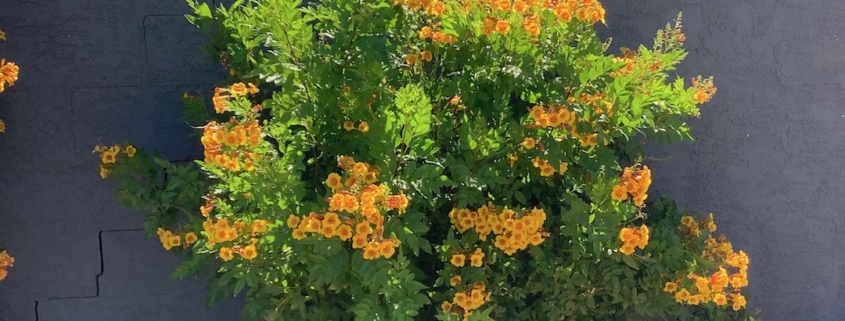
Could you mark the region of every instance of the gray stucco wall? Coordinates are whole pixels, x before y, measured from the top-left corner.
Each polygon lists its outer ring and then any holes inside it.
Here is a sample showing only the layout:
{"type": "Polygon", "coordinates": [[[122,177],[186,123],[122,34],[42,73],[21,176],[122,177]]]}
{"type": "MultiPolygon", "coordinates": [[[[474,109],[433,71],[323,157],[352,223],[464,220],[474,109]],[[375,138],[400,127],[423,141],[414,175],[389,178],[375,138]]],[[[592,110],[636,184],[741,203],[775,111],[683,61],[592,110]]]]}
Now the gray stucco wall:
{"type": "MultiPolygon", "coordinates": [[[[91,151],[93,144],[128,140],[160,150],[170,160],[186,159],[196,152],[174,115],[179,114],[179,97],[184,90],[210,90],[220,71],[197,50],[204,37],[180,16],[188,9],[182,0],[6,0],[0,11],[0,28],[8,32],[9,42],[0,43],[0,55],[18,63],[22,67],[20,83],[0,96],[0,118],[7,121],[8,132],[0,136],[0,239],[18,260],[8,279],[0,284],[0,320],[104,320],[237,320],[240,301],[230,300],[209,313],[203,306],[205,295],[200,281],[174,281],[166,277],[179,259],[161,250],[154,240],[145,244],[138,230],[143,214],[124,210],[111,199],[111,186],[100,181],[91,151]]],[[[762,309],[766,320],[842,320],[845,316],[845,279],[842,244],[845,179],[843,172],[845,110],[840,103],[845,95],[845,55],[841,38],[845,36],[845,1],[753,0],[607,0],[608,28],[599,27],[603,35],[614,37],[615,47],[649,43],[654,33],[682,10],[690,55],[677,72],[684,77],[714,74],[719,91],[714,100],[702,108],[702,119],[692,121],[696,143],[651,147],[656,192],[668,192],[696,213],[714,212],[721,230],[752,257],[749,306],[762,309]]]]}
{"type": "Polygon", "coordinates": [[[610,14],[605,35],[613,35],[616,45],[630,46],[650,42],[655,32],[682,11],[690,55],[676,73],[688,79],[697,74],[714,74],[719,90],[712,102],[702,106],[701,119],[691,121],[696,142],[682,145],[652,146],[654,185],[655,190],[669,193],[696,213],[713,212],[722,231],[731,238],[736,248],[745,249],[751,257],[749,306],[763,310],[764,320],[845,320],[845,274],[843,258],[845,227],[845,138],[845,52],[842,39],[845,35],[845,1],[769,0],[615,0],[604,1],[610,14]]]}
{"type": "Polygon", "coordinates": [[[0,28],[7,32],[8,42],[0,42],[0,56],[20,64],[20,81],[0,96],[0,119],[7,121],[7,133],[0,135],[0,240],[17,260],[7,280],[0,282],[0,321],[177,320],[239,320],[241,301],[232,298],[211,311],[205,309],[206,296],[202,280],[171,280],[168,276],[180,259],[164,251],[156,241],[145,242],[139,228],[144,215],[121,208],[112,198],[113,185],[98,178],[96,157],[90,153],[94,143],[112,144],[128,140],[160,151],[164,157],[173,160],[188,159],[200,149],[185,136],[190,129],[178,120],[181,110],[180,97],[185,90],[210,92],[223,70],[198,49],[207,37],[184,20],[189,8],[184,0],[5,0],[0,3],[0,28]]]}

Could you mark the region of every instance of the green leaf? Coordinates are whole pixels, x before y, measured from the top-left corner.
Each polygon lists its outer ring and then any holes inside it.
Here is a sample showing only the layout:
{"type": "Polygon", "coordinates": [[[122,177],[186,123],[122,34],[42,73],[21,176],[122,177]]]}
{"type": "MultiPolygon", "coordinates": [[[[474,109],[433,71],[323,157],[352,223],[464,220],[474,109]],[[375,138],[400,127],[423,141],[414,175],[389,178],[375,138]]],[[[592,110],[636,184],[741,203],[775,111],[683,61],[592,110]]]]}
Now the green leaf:
{"type": "Polygon", "coordinates": [[[634,259],[634,258],[629,255],[626,255],[622,254],[622,259],[625,264],[629,266],[635,270],[639,270],[639,267],[637,263],[634,259]]]}

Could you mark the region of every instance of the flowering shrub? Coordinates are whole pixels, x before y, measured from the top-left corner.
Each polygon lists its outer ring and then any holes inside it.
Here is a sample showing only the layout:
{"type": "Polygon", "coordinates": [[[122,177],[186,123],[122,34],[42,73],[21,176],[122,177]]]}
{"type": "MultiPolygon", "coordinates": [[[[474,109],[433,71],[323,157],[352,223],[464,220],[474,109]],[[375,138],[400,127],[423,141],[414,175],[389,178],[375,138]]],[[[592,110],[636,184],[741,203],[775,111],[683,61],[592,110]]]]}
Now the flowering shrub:
{"type": "Polygon", "coordinates": [[[173,164],[126,145],[99,146],[101,175],[119,180],[118,200],[149,212],[144,224],[148,237],[157,236],[166,250],[186,253],[186,259],[173,274],[178,278],[205,272],[210,278],[210,302],[247,290],[246,316],[250,319],[283,320],[412,320],[550,320],[554,319],[611,320],[658,317],[744,319],[748,316],[740,289],[747,285],[748,256],[734,250],[724,237],[714,237],[715,221],[681,215],[669,199],[648,200],[651,174],[638,143],[647,137],[667,142],[691,138],[685,119],[699,116],[698,105],[707,102],[716,91],[711,78],[695,77],[690,86],[667,75],[685,56],[680,20],[658,32],[653,45],[608,56],[592,25],[604,21],[605,9],[595,0],[540,1],[536,0],[419,0],[371,1],[327,0],[303,7],[296,0],[254,0],[216,9],[190,1],[195,12],[187,19],[213,34],[211,49],[229,70],[228,84],[215,88],[209,110],[201,96],[185,95],[187,122],[200,127],[204,157],[193,164],[173,164]]]}

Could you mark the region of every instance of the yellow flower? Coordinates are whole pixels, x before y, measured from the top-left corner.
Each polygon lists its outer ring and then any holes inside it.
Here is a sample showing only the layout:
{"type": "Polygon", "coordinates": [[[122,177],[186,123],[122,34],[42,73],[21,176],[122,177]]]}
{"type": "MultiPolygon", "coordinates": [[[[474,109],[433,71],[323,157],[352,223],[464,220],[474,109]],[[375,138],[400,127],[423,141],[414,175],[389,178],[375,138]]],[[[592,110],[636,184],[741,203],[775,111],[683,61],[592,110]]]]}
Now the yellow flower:
{"type": "Polygon", "coordinates": [[[8,275],[8,271],[5,269],[0,269],[0,281],[4,280],[7,276],[8,275]]]}
{"type": "Polygon", "coordinates": [[[746,305],[746,301],[745,297],[741,294],[737,293],[733,295],[732,302],[733,300],[732,308],[734,311],[738,311],[746,305]]]}
{"type": "Polygon", "coordinates": [[[620,253],[621,252],[626,255],[630,255],[634,253],[635,249],[635,245],[629,243],[625,243],[620,249],[620,253]]]}
{"type": "Polygon", "coordinates": [[[259,92],[259,90],[256,86],[251,83],[250,83],[248,84],[247,85],[247,92],[250,94],[255,94],[259,92]]]}
{"type": "Polygon", "coordinates": [[[363,255],[364,259],[371,260],[378,258],[380,255],[379,246],[375,243],[371,243],[366,246],[366,247],[363,252],[363,255]]]}
{"type": "Polygon", "coordinates": [[[423,26],[419,32],[419,37],[424,40],[432,37],[433,32],[431,27],[427,26],[423,26]]]}
{"type": "Polygon", "coordinates": [[[510,167],[513,167],[515,163],[518,159],[518,157],[514,154],[510,154],[510,152],[507,156],[508,162],[510,167]]]}
{"type": "Polygon", "coordinates": [[[452,303],[448,301],[443,301],[441,305],[441,309],[446,312],[451,311],[452,307],[452,303]]]}
{"type": "Polygon", "coordinates": [[[687,303],[691,305],[697,305],[701,303],[702,295],[700,294],[695,294],[697,295],[692,295],[688,297],[687,303]]]}
{"type": "Polygon", "coordinates": [[[536,143],[533,137],[525,137],[523,141],[522,146],[527,149],[532,149],[534,148],[536,143]]]}
{"type": "Polygon", "coordinates": [[[297,216],[292,214],[288,216],[287,222],[287,226],[292,229],[297,228],[300,222],[300,218],[297,216]]]}
{"type": "Polygon", "coordinates": [[[359,235],[355,235],[352,239],[353,239],[352,245],[353,249],[357,249],[367,247],[368,243],[367,235],[363,234],[357,234],[359,235]]]}
{"type": "Polygon", "coordinates": [[[356,225],[356,234],[365,236],[368,235],[373,232],[372,228],[368,222],[361,222],[356,225]]]}
{"type": "Polygon", "coordinates": [[[465,255],[461,254],[456,254],[454,255],[453,255],[450,262],[455,266],[458,267],[463,267],[465,264],[465,259],[466,259],[465,255]]]}
{"type": "Polygon", "coordinates": [[[0,121],[0,133],[4,133],[6,129],[5,123],[1,120],[0,121]]]}
{"type": "Polygon", "coordinates": [[[348,120],[344,122],[343,127],[346,131],[352,131],[350,130],[354,129],[354,125],[352,121],[348,121],[348,120]]]}
{"type": "Polygon", "coordinates": [[[336,173],[330,173],[328,176],[327,180],[325,182],[327,186],[333,190],[343,189],[342,179],[340,175],[336,173]]]}
{"type": "Polygon", "coordinates": [[[480,267],[483,263],[484,253],[479,250],[481,249],[477,249],[476,253],[472,254],[470,258],[471,260],[471,265],[474,267],[480,267]]]}
{"type": "Polygon", "coordinates": [[[253,233],[262,233],[266,232],[268,228],[267,225],[267,221],[265,220],[256,220],[251,224],[250,228],[250,232],[253,233]]]}
{"type": "Polygon", "coordinates": [[[546,164],[540,168],[540,172],[541,176],[545,177],[549,177],[553,175],[555,172],[555,171],[554,167],[548,164],[546,164]]]}
{"type": "Polygon", "coordinates": [[[102,165],[100,165],[100,175],[103,179],[107,178],[111,171],[111,170],[102,165]]]}
{"type": "Polygon", "coordinates": [[[395,252],[395,248],[391,242],[382,242],[379,248],[379,251],[382,256],[386,258],[390,258],[395,252]]]}
{"type": "Polygon", "coordinates": [[[240,82],[235,84],[234,84],[229,88],[229,92],[236,97],[239,96],[245,96],[248,92],[248,90],[245,84],[240,82]]]}
{"type": "Polygon", "coordinates": [[[508,21],[506,20],[500,20],[496,22],[496,32],[503,34],[508,33],[510,30],[510,26],[508,21]]]}
{"type": "Polygon", "coordinates": [[[336,227],[334,226],[323,224],[323,225],[320,231],[324,237],[329,238],[333,237],[335,235],[336,231],[336,227]]]}
{"type": "Polygon", "coordinates": [[[221,248],[218,254],[220,258],[224,261],[229,261],[233,259],[233,253],[234,253],[232,249],[227,247],[222,247],[224,248],[221,248]]]}
{"type": "Polygon", "coordinates": [[[343,224],[338,227],[336,234],[342,241],[345,241],[352,237],[352,227],[346,224],[343,224]]]}
{"type": "Polygon", "coordinates": [[[103,152],[101,156],[102,163],[106,164],[110,164],[115,163],[116,159],[116,153],[114,153],[110,150],[103,152]]]}
{"type": "Polygon", "coordinates": [[[2,30],[0,30],[0,40],[6,41],[7,39],[6,40],[6,35],[4,31],[2,30]]]}
{"type": "Polygon", "coordinates": [[[407,54],[405,60],[405,62],[409,65],[415,65],[418,61],[418,56],[419,55],[411,53],[413,54],[407,54]]]}
{"type": "Polygon", "coordinates": [[[303,230],[299,229],[294,229],[292,233],[292,237],[296,240],[301,240],[305,238],[306,237],[306,233],[303,230]]]}
{"type": "Polygon", "coordinates": [[[421,53],[422,59],[427,62],[431,62],[433,59],[433,55],[431,51],[426,50],[421,53]]]}
{"type": "Polygon", "coordinates": [[[718,305],[721,306],[723,306],[727,304],[727,297],[722,293],[716,293],[713,298],[713,302],[718,305]]]}
{"type": "Polygon", "coordinates": [[[628,196],[628,195],[624,187],[620,185],[615,185],[612,190],[612,191],[611,195],[613,200],[619,201],[623,201],[627,200],[628,196]]]}
{"type": "Polygon", "coordinates": [[[247,260],[251,260],[257,257],[257,253],[256,249],[254,245],[249,245],[245,247],[240,251],[240,254],[243,258],[247,260]]]}
{"type": "Polygon", "coordinates": [[[457,275],[450,278],[450,285],[453,286],[453,287],[458,285],[461,284],[462,280],[461,276],[459,275],[457,275]]]}
{"type": "Polygon", "coordinates": [[[136,152],[136,148],[132,145],[128,145],[124,150],[124,151],[127,155],[127,156],[131,158],[134,157],[134,156],[136,152]]]}
{"type": "Polygon", "coordinates": [[[369,124],[363,121],[359,124],[358,129],[359,131],[363,133],[367,133],[369,130],[369,124]]]}
{"type": "Polygon", "coordinates": [[[328,212],[324,217],[322,225],[325,226],[329,226],[336,227],[340,225],[341,223],[339,217],[336,213],[328,212]]]}
{"type": "Polygon", "coordinates": [[[675,293],[675,298],[676,302],[681,303],[682,303],[688,300],[690,296],[690,292],[686,289],[681,289],[679,292],[675,293]]]}
{"type": "Polygon", "coordinates": [[[195,233],[194,232],[190,232],[186,234],[184,238],[187,245],[190,245],[196,242],[197,242],[198,239],[195,233]]]}
{"type": "Polygon", "coordinates": [[[678,284],[674,282],[673,282],[666,282],[663,290],[668,293],[674,293],[676,290],[677,292],[678,284]]]}

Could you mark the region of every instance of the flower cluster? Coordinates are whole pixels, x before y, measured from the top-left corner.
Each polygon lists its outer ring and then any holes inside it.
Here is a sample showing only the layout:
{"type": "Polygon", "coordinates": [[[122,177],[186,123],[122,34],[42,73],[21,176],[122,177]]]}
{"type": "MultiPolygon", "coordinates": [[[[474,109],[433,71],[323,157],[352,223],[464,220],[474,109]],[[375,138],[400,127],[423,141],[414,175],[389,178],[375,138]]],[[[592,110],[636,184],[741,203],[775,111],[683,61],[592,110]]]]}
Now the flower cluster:
{"type": "Polygon", "coordinates": [[[249,94],[253,95],[259,92],[258,88],[252,84],[236,83],[227,88],[216,88],[212,100],[215,112],[221,114],[228,110],[229,106],[229,99],[243,97],[249,94]]]}
{"type": "Polygon", "coordinates": [[[714,85],[712,77],[708,78],[703,78],[700,76],[691,79],[692,85],[691,89],[693,93],[693,98],[697,103],[702,104],[708,102],[716,93],[717,89],[714,85]]]}
{"type": "Polygon", "coordinates": [[[530,109],[529,116],[531,119],[534,126],[542,128],[547,128],[570,127],[575,124],[577,117],[576,113],[574,111],[570,111],[566,106],[561,105],[557,105],[551,108],[547,109],[540,105],[536,105],[530,109]]]}
{"type": "Polygon", "coordinates": [[[364,121],[360,121],[358,125],[359,126],[355,126],[354,122],[348,120],[344,122],[343,127],[346,131],[352,131],[352,130],[357,128],[357,130],[363,133],[368,133],[370,128],[368,123],[364,121]]]}
{"type": "Polygon", "coordinates": [[[441,309],[446,312],[453,314],[463,313],[464,320],[468,319],[474,310],[475,310],[482,306],[489,298],[491,293],[486,291],[486,287],[483,282],[478,282],[465,285],[461,284],[461,279],[459,275],[450,279],[450,283],[457,288],[462,289],[454,294],[452,301],[444,301],[441,305],[441,309]],[[456,277],[457,279],[457,283],[452,282],[456,277]]]}
{"type": "Polygon", "coordinates": [[[8,275],[8,271],[7,271],[9,267],[13,267],[14,262],[14,258],[9,255],[6,250],[3,250],[0,254],[0,281],[4,280],[7,276],[8,275]]]}
{"type": "Polygon", "coordinates": [[[110,147],[101,145],[96,145],[92,153],[100,152],[100,158],[101,162],[100,167],[100,174],[103,179],[107,178],[114,168],[120,154],[124,154],[132,159],[137,151],[135,147],[130,144],[122,148],[118,143],[110,147]]]}
{"type": "Polygon", "coordinates": [[[169,230],[165,230],[162,228],[158,228],[157,234],[162,245],[168,251],[174,247],[183,246],[184,249],[198,241],[197,235],[193,232],[188,232],[183,236],[179,234],[175,234],[169,230]],[[181,241],[184,236],[184,243],[181,241]]]}
{"type": "Polygon", "coordinates": [[[252,148],[256,147],[262,142],[262,132],[257,120],[250,120],[244,125],[231,122],[226,124],[220,124],[213,122],[206,125],[201,139],[204,149],[204,161],[208,164],[227,169],[231,171],[236,172],[243,170],[250,171],[254,170],[254,161],[258,155],[256,153],[242,150],[243,147],[252,148]]]}
{"type": "Polygon", "coordinates": [[[0,92],[3,92],[5,90],[5,86],[8,84],[9,87],[13,86],[18,79],[19,68],[16,64],[12,62],[8,62],[4,59],[0,59],[0,92]]]}
{"type": "MultiPolygon", "coordinates": [[[[701,258],[717,263],[719,269],[707,276],[700,276],[694,273],[688,274],[684,280],[678,280],[666,283],[664,290],[669,293],[674,293],[676,302],[697,305],[712,302],[718,306],[725,306],[730,302],[732,310],[737,311],[746,306],[746,299],[739,291],[748,285],[748,266],[750,262],[749,258],[744,251],[735,252],[730,242],[722,235],[717,238],[708,235],[705,241],[705,248],[701,258]],[[731,274],[728,269],[737,271],[731,274]]],[[[705,226],[711,233],[717,229],[712,214],[700,222],[696,222],[692,216],[683,216],[679,230],[687,237],[699,237],[701,232],[700,226],[705,226]]]]}
{"type": "Polygon", "coordinates": [[[451,6],[442,0],[394,0],[395,4],[403,5],[410,10],[423,12],[433,23],[422,27],[419,31],[419,38],[424,39],[430,39],[437,43],[450,44],[457,41],[457,37],[438,30],[441,24],[438,20],[449,20],[449,14],[455,12],[462,16],[470,15],[471,21],[480,24],[481,35],[490,36],[497,34],[502,35],[512,32],[512,25],[521,26],[523,31],[533,38],[538,37],[542,31],[541,22],[542,11],[552,11],[557,20],[549,23],[568,23],[575,19],[592,24],[605,21],[605,10],[597,0],[571,0],[551,1],[529,0],[507,0],[461,1],[461,6],[451,6]]]}
{"type": "Polygon", "coordinates": [[[536,246],[543,242],[545,233],[542,228],[546,218],[545,210],[535,208],[520,215],[511,209],[505,208],[497,215],[496,208],[491,204],[480,207],[476,212],[468,209],[453,209],[449,214],[450,221],[462,234],[473,227],[481,241],[486,241],[490,233],[496,234],[494,245],[508,255],[512,255],[518,250],[525,250],[529,244],[536,246]]]}
{"type": "MultiPolygon", "coordinates": [[[[471,315],[472,311],[477,309],[489,299],[490,293],[484,291],[487,289],[483,282],[476,282],[472,284],[464,284],[461,275],[456,275],[449,279],[449,284],[457,290],[452,301],[445,301],[441,304],[441,308],[445,311],[454,314],[462,313],[465,319],[471,315]]],[[[465,267],[468,256],[470,261],[470,265],[474,267],[482,267],[485,254],[481,248],[477,248],[473,251],[465,252],[457,250],[453,250],[450,262],[454,267],[465,267]]]]}
{"type": "Polygon", "coordinates": [[[622,228],[619,234],[619,238],[624,244],[620,248],[620,252],[626,255],[630,255],[633,254],[637,247],[644,249],[649,240],[649,230],[646,225],[642,225],[638,228],[632,228],[628,227],[622,228]]]}
{"type": "Polygon", "coordinates": [[[635,167],[629,167],[625,168],[618,184],[613,187],[611,195],[614,201],[624,201],[632,198],[637,206],[643,206],[645,201],[648,196],[647,191],[652,182],[650,171],[648,166],[644,166],[640,169],[636,169],[635,167]]]}
{"type": "Polygon", "coordinates": [[[569,164],[564,162],[560,162],[558,167],[556,168],[550,164],[547,160],[542,159],[536,156],[533,162],[533,166],[540,169],[541,176],[545,177],[549,177],[553,175],[557,172],[564,174],[568,169],[569,164]]]}
{"type": "MultiPolygon", "coordinates": [[[[231,224],[228,219],[220,218],[215,221],[212,217],[208,217],[203,223],[203,227],[204,233],[208,239],[206,245],[211,250],[217,243],[226,243],[227,246],[221,247],[218,252],[218,256],[224,261],[229,261],[233,259],[233,254],[237,253],[247,260],[252,260],[258,256],[256,245],[259,235],[268,231],[269,227],[270,221],[258,219],[250,223],[244,220],[238,220],[231,224]]],[[[206,204],[201,210],[210,212],[214,207],[208,208],[206,204]]],[[[185,237],[187,243],[192,233],[188,233],[185,237]]]]}
{"type": "Polygon", "coordinates": [[[328,212],[321,214],[313,212],[306,216],[289,215],[287,226],[292,229],[293,239],[300,240],[306,238],[308,233],[325,238],[336,237],[345,242],[351,239],[353,249],[362,249],[363,258],[371,260],[381,257],[390,258],[401,243],[397,238],[385,238],[384,224],[385,218],[383,211],[396,210],[403,214],[408,206],[408,199],[404,194],[390,195],[389,187],[384,184],[377,184],[378,169],[363,162],[357,162],[351,157],[341,156],[337,164],[343,171],[346,178],[336,173],[330,173],[324,184],[334,192],[329,199],[328,212]]]}
{"type": "MultiPolygon", "coordinates": [[[[702,226],[712,233],[716,231],[717,227],[714,221],[712,212],[708,217],[699,223],[691,216],[685,216],[681,218],[681,226],[677,229],[685,236],[693,236],[697,237],[701,235],[701,228],[702,226]]],[[[730,251],[730,243],[725,243],[728,249],[727,251],[730,251]]],[[[712,239],[711,235],[708,239],[712,239]]],[[[724,242],[727,242],[726,238],[724,242]]]]}

